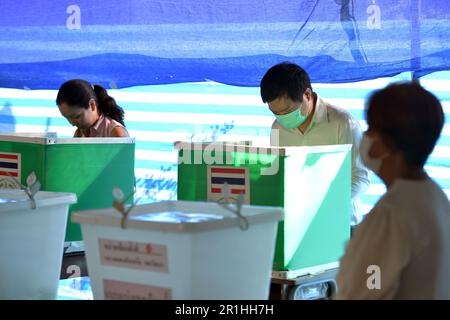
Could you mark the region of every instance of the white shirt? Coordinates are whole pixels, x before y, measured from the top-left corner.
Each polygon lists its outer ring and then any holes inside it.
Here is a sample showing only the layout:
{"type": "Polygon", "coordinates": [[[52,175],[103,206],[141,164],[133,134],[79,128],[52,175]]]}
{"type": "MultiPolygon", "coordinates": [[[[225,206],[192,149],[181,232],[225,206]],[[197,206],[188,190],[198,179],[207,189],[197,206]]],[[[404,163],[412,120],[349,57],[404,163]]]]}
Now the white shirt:
{"type": "Polygon", "coordinates": [[[357,228],[347,247],[346,252],[340,263],[340,270],[337,277],[338,292],[336,298],[341,299],[450,299],[450,206],[446,195],[434,181],[430,179],[419,181],[397,179],[364,220],[357,228]],[[379,266],[379,288],[369,290],[367,283],[370,276],[369,284],[373,287],[376,283],[374,270],[367,272],[367,268],[372,265],[379,266]]]}
{"type": "Polygon", "coordinates": [[[358,122],[346,111],[325,102],[317,95],[315,111],[311,122],[304,134],[297,129],[288,129],[283,127],[276,119],[272,126],[270,142],[272,146],[309,146],[322,145],[349,144],[353,144],[352,153],[352,219],[351,224],[355,225],[359,223],[363,220],[364,214],[359,196],[363,194],[367,189],[369,185],[368,171],[362,163],[359,154],[359,147],[362,136],[362,131],[358,122]],[[277,137],[278,132],[279,138],[277,137]]]}

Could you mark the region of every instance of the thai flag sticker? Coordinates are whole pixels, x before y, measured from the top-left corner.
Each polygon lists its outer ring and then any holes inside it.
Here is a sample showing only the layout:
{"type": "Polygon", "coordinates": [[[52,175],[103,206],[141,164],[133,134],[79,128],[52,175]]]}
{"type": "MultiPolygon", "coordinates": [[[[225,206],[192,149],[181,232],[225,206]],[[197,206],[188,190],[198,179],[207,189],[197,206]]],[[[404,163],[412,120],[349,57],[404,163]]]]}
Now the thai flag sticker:
{"type": "Polygon", "coordinates": [[[244,204],[250,204],[250,190],[249,167],[216,166],[209,166],[207,175],[208,183],[208,201],[218,201],[224,197],[224,186],[227,182],[228,190],[228,196],[235,199],[237,198],[239,194],[244,194],[244,204]]]}
{"type": "Polygon", "coordinates": [[[21,153],[12,153],[0,152],[0,188],[20,188],[21,174],[21,153]]]}

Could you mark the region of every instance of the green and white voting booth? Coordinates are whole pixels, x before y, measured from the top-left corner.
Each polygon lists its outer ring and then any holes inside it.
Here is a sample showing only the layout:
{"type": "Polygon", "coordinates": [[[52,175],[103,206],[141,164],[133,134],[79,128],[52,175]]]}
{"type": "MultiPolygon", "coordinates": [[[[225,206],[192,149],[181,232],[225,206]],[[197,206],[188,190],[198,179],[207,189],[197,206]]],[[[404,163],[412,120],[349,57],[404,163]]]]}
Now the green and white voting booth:
{"type": "Polygon", "coordinates": [[[242,193],[245,204],[282,207],[285,211],[285,219],[279,223],[273,268],[274,276],[282,278],[294,277],[337,267],[350,235],[351,205],[351,145],[339,145],[304,147],[260,147],[222,143],[189,143],[179,142],[174,145],[178,150],[178,200],[203,201],[216,201],[223,197],[224,186],[231,197],[236,197],[242,193]]]}
{"type": "Polygon", "coordinates": [[[26,177],[34,171],[41,184],[41,190],[57,192],[69,192],[77,194],[78,202],[70,207],[66,232],[65,241],[78,241],[82,240],[80,225],[71,222],[70,213],[76,211],[111,207],[113,200],[112,187],[120,187],[125,194],[131,194],[134,189],[134,159],[135,147],[134,138],[58,138],[55,133],[15,133],[13,134],[0,134],[0,188],[19,188],[17,181],[26,186],[26,177]]]}

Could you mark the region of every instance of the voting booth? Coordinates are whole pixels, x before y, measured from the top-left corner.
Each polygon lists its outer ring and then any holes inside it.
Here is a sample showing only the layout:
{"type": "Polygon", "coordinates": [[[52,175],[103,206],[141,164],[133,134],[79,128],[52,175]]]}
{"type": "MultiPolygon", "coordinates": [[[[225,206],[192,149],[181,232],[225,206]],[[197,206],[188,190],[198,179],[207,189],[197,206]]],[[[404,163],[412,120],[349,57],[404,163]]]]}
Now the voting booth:
{"type": "MultiPolygon", "coordinates": [[[[72,211],[111,207],[113,199],[112,191],[113,187],[119,187],[127,194],[131,194],[134,189],[134,155],[135,147],[134,138],[58,138],[56,133],[15,133],[13,134],[0,134],[0,188],[19,188],[18,180],[22,185],[26,185],[26,177],[34,171],[41,184],[41,190],[56,192],[70,192],[76,194],[78,202],[70,207],[66,233],[65,241],[82,241],[80,226],[71,222],[70,215],[72,211]]],[[[131,204],[132,197],[128,200],[131,204]]]]}
{"type": "Polygon", "coordinates": [[[290,277],[316,272],[337,267],[350,235],[351,205],[351,145],[339,145],[304,147],[261,147],[223,143],[190,143],[178,142],[174,144],[178,151],[178,200],[205,201],[217,201],[224,196],[224,192],[233,197],[241,197],[245,204],[264,206],[284,207],[285,220],[279,223],[273,267],[273,276],[290,277]]]}

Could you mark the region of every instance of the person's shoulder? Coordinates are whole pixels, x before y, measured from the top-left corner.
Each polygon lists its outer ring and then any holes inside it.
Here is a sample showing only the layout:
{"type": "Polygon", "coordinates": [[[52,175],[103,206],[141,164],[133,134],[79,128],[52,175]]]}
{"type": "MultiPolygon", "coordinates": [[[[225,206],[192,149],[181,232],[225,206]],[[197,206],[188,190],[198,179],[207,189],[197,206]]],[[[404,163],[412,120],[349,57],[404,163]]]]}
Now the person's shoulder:
{"type": "Polygon", "coordinates": [[[272,124],[271,128],[272,130],[275,129],[281,130],[286,129],[275,119],[272,124]]]}
{"type": "Polygon", "coordinates": [[[330,122],[334,122],[340,124],[338,125],[347,127],[353,131],[356,130],[360,130],[360,126],[358,121],[357,120],[350,112],[346,110],[341,107],[331,104],[327,102],[324,102],[325,106],[326,106],[327,110],[328,117],[330,122]]]}
{"type": "MultiPolygon", "coordinates": [[[[434,179],[430,178],[426,180],[429,185],[429,187],[430,193],[431,193],[445,202],[449,203],[448,202],[448,198],[446,194],[439,184],[434,180],[434,179]]],[[[450,203],[449,205],[449,211],[450,209],[450,203]]]]}
{"type": "Polygon", "coordinates": [[[73,137],[76,138],[82,137],[81,134],[80,128],[79,130],[78,127],[74,133],[73,137]]]}
{"type": "Polygon", "coordinates": [[[105,121],[110,125],[115,126],[119,125],[120,126],[124,126],[121,123],[114,119],[109,116],[104,116],[105,121]]]}
{"type": "Polygon", "coordinates": [[[334,105],[325,101],[325,105],[327,109],[328,115],[332,117],[337,120],[341,120],[346,122],[355,120],[351,113],[339,106],[334,105]]]}
{"type": "Polygon", "coordinates": [[[398,200],[395,195],[387,193],[379,200],[365,217],[361,224],[370,229],[377,234],[381,233],[388,233],[395,232],[400,237],[405,238],[410,238],[413,227],[415,218],[409,216],[404,207],[398,200]]]}
{"type": "Polygon", "coordinates": [[[129,137],[129,135],[125,127],[121,126],[117,126],[113,128],[111,132],[111,137],[129,137]]]}
{"type": "Polygon", "coordinates": [[[446,194],[434,179],[428,178],[421,181],[411,181],[399,179],[395,181],[392,187],[387,198],[389,203],[408,203],[409,207],[414,207],[418,211],[420,207],[424,210],[431,210],[431,207],[445,207],[449,209],[448,198],[446,194]]]}
{"type": "Polygon", "coordinates": [[[415,223],[412,220],[416,219],[416,214],[411,211],[413,201],[417,203],[418,207],[422,207],[419,203],[422,197],[407,187],[395,185],[390,187],[380,199],[374,208],[377,211],[381,210],[383,217],[394,223],[402,224],[405,229],[409,229],[411,223],[415,223]]]}
{"type": "Polygon", "coordinates": [[[118,121],[109,117],[104,117],[107,121],[107,132],[109,132],[108,136],[113,137],[129,137],[129,134],[125,126],[118,121]]]}

